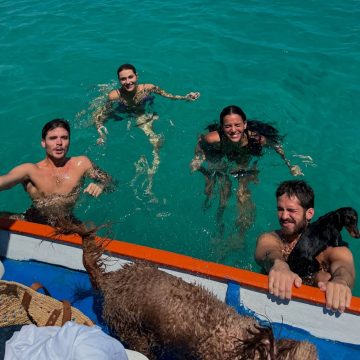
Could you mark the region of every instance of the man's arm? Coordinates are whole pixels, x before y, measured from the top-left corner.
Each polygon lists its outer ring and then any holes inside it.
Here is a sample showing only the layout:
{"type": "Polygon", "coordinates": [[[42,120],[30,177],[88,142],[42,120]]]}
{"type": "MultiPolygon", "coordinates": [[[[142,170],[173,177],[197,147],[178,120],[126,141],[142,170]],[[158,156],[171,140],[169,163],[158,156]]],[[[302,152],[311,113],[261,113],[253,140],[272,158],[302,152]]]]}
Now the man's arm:
{"type": "Polygon", "coordinates": [[[8,173],[2,176],[0,176],[0,191],[9,189],[18,184],[23,182],[24,181],[29,178],[31,171],[32,167],[36,166],[34,164],[26,163],[27,164],[22,164],[14,168],[8,173]]]}
{"type": "Polygon", "coordinates": [[[104,171],[95,165],[86,157],[87,169],[84,175],[96,181],[91,183],[83,191],[84,193],[88,193],[93,196],[97,197],[105,190],[109,188],[112,183],[112,179],[110,175],[109,175],[104,171]]]}
{"type": "Polygon", "coordinates": [[[271,232],[269,233],[264,233],[257,239],[257,243],[255,251],[255,258],[256,262],[264,268],[268,274],[270,270],[274,264],[275,260],[279,260],[284,261],[282,253],[282,247],[281,240],[275,232],[271,232]]]}
{"type": "Polygon", "coordinates": [[[170,93],[169,93],[157,86],[153,85],[149,85],[148,90],[152,92],[167,98],[178,100],[185,100],[192,101],[196,100],[200,97],[200,93],[198,92],[191,92],[183,96],[181,95],[174,95],[170,93]]]}
{"type": "Polygon", "coordinates": [[[326,307],[335,311],[344,312],[346,307],[350,307],[351,297],[352,297],[351,290],[355,281],[355,270],[353,256],[350,250],[346,247],[328,247],[323,253],[323,258],[325,262],[329,264],[330,268],[331,279],[328,281],[319,281],[318,284],[319,288],[326,293],[326,307]]]}
{"type": "Polygon", "coordinates": [[[255,259],[269,274],[268,282],[269,286],[269,293],[281,299],[291,299],[292,291],[292,286],[300,287],[302,283],[301,278],[295,273],[291,271],[282,254],[282,244],[280,239],[276,233],[272,232],[273,233],[265,233],[258,238],[255,253],[255,259]]]}

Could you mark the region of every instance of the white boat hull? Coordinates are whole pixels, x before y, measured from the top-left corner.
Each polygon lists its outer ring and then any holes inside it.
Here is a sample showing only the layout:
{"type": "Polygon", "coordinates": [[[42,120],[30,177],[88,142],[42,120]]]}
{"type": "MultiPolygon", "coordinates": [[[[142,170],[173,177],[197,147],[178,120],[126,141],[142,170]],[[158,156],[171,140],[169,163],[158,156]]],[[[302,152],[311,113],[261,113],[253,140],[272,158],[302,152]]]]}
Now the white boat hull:
{"type": "MultiPolygon", "coordinates": [[[[157,263],[160,268],[182,278],[186,281],[199,284],[210,290],[220,299],[224,301],[229,292],[229,287],[237,292],[231,301],[239,306],[243,306],[263,319],[296,327],[307,331],[314,336],[325,339],[360,345],[360,299],[354,297],[349,311],[340,315],[326,311],[324,304],[324,295],[317,289],[306,286],[294,290],[294,297],[290,302],[284,303],[273,298],[266,292],[267,277],[259,274],[222,265],[204,261],[164,251],[126,243],[119,241],[112,241],[107,248],[110,256],[108,271],[116,270],[126,262],[136,259],[143,259],[157,263]]],[[[12,222],[0,220],[0,255],[14,260],[35,260],[78,270],[85,270],[82,264],[82,256],[81,239],[76,236],[54,236],[54,230],[47,226],[20,221],[12,222]]]]}

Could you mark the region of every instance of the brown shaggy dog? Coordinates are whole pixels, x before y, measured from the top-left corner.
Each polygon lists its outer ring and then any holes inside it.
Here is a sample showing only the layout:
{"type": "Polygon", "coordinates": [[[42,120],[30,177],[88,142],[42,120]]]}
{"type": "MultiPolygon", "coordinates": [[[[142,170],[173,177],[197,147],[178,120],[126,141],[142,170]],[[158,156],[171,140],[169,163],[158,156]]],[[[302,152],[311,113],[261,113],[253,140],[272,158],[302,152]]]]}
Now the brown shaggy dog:
{"type": "Polygon", "coordinates": [[[96,244],[94,231],[81,231],[77,231],[83,238],[83,261],[94,287],[100,290],[104,298],[103,317],[114,333],[130,348],[142,353],[151,359],[213,360],[270,359],[308,360],[317,359],[316,347],[310,343],[284,339],[276,342],[270,327],[261,327],[253,318],[240,315],[232,308],[228,306],[202,287],[187,283],[181,279],[159,270],[154,266],[144,262],[138,262],[124,265],[121,270],[105,273],[103,263],[100,257],[103,251],[101,244],[96,244]]]}

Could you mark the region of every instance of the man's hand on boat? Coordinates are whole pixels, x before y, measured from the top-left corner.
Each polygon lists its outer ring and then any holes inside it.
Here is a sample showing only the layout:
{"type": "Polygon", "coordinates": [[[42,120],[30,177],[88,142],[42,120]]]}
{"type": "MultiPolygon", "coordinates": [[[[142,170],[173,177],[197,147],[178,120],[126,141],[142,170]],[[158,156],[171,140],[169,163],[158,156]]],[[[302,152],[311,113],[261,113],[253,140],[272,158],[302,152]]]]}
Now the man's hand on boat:
{"type": "MultiPolygon", "coordinates": [[[[269,272],[268,284],[269,286],[269,293],[283,300],[290,300],[292,296],[292,287],[300,288],[302,284],[302,279],[295,273],[291,271],[289,266],[285,261],[279,260],[275,260],[274,264],[269,272]]],[[[350,306],[352,295],[351,289],[347,283],[343,278],[334,277],[334,278],[316,282],[321,291],[325,292],[326,304],[326,309],[336,312],[343,313],[346,308],[350,306]]]]}
{"type": "Polygon", "coordinates": [[[320,290],[326,293],[326,309],[334,311],[338,311],[342,314],[346,308],[350,306],[352,295],[350,287],[342,280],[336,278],[331,281],[322,282],[324,281],[319,282],[318,286],[320,290]]]}
{"type": "Polygon", "coordinates": [[[271,294],[284,300],[290,300],[292,295],[292,287],[293,285],[298,288],[302,285],[302,279],[295,273],[291,271],[289,265],[284,261],[277,259],[271,269],[269,273],[269,278],[268,282],[270,295],[271,294]]]}

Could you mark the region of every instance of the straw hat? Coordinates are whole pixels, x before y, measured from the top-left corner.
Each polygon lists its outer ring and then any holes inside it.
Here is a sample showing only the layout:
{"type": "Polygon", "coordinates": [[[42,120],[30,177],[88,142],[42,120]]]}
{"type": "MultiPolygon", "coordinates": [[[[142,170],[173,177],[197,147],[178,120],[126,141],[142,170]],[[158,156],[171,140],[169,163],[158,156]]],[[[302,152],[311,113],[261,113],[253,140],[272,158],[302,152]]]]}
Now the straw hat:
{"type": "Polygon", "coordinates": [[[34,324],[38,326],[61,326],[67,321],[74,321],[79,324],[91,326],[95,324],[90,319],[77,309],[71,306],[69,302],[65,301],[59,301],[51,297],[45,288],[44,290],[47,295],[35,291],[43,287],[40,283],[36,283],[29,287],[19,283],[0,280],[0,327],[15,325],[34,324]]]}

